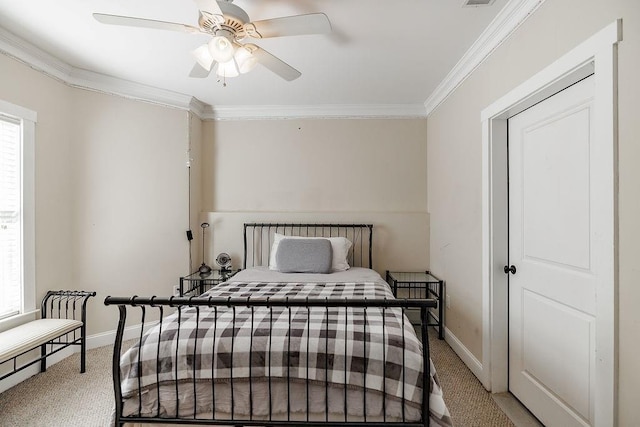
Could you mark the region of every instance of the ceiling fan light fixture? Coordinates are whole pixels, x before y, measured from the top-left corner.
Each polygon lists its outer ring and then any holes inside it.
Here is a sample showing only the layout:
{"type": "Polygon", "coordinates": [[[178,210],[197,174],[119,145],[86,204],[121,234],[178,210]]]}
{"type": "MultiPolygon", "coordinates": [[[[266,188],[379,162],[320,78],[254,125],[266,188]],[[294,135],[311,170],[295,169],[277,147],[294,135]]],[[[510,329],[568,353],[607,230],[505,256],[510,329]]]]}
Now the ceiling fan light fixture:
{"type": "Polygon", "coordinates": [[[207,44],[205,44],[192,51],[192,54],[198,64],[208,71],[210,71],[214,60],[210,52],[207,44]]]}
{"type": "Polygon", "coordinates": [[[234,47],[232,43],[227,37],[223,36],[215,36],[209,41],[208,46],[209,51],[211,55],[214,60],[220,63],[225,63],[232,59],[234,55],[235,51],[234,47]]]}
{"type": "Polygon", "coordinates": [[[251,50],[244,46],[237,49],[234,55],[234,59],[237,64],[239,72],[243,74],[250,72],[257,64],[257,58],[252,54],[251,50]]]}
{"type": "MultiPolygon", "coordinates": [[[[301,73],[290,65],[256,45],[242,43],[246,37],[252,37],[257,39],[314,34],[327,34],[331,32],[331,24],[325,13],[311,13],[252,21],[242,8],[233,4],[233,0],[194,0],[199,7],[198,27],[181,23],[160,21],[151,19],[96,13],[92,14],[97,21],[104,24],[174,31],[211,36],[211,40],[191,52],[197,62],[192,67],[189,77],[198,78],[207,78],[215,68],[217,74],[222,77],[231,77],[250,72],[258,62],[267,69],[288,82],[300,77],[301,73]]],[[[496,0],[464,0],[468,2],[493,2],[496,0]]]]}
{"type": "Polygon", "coordinates": [[[236,77],[239,75],[239,71],[235,61],[232,57],[232,59],[226,62],[222,63],[218,63],[216,69],[216,73],[219,77],[226,78],[236,77]]]}

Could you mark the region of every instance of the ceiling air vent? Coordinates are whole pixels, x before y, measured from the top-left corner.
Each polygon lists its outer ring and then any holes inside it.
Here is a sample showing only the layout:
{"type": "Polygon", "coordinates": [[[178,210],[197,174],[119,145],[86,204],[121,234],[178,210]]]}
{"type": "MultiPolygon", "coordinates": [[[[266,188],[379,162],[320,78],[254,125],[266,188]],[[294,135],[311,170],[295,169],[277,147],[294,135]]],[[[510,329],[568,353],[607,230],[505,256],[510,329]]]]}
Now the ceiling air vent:
{"type": "Polygon", "coordinates": [[[493,4],[495,0],[464,0],[462,7],[472,7],[489,6],[493,4]]]}

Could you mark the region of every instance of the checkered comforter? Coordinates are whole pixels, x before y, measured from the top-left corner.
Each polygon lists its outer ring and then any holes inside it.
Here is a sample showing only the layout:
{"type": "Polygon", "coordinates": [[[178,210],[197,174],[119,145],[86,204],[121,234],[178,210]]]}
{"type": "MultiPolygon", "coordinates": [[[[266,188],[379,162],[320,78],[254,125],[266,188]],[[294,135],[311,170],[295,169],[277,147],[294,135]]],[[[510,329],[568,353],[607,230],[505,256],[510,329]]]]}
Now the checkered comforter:
{"type": "MultiPolygon", "coordinates": [[[[183,307],[180,312],[170,315],[144,334],[141,347],[137,344],[121,357],[122,389],[124,397],[137,395],[139,388],[146,390],[166,382],[204,380],[226,381],[248,379],[259,381],[266,378],[299,381],[326,382],[335,387],[364,388],[386,394],[388,399],[405,399],[406,404],[420,408],[422,399],[422,346],[409,321],[399,308],[378,308],[270,307],[203,307],[199,309],[183,307]]],[[[216,287],[203,296],[261,299],[306,299],[343,298],[354,299],[393,299],[387,283],[249,283],[229,282],[216,287]]],[[[436,387],[441,401],[440,388],[431,376],[432,399],[436,387]]]]}

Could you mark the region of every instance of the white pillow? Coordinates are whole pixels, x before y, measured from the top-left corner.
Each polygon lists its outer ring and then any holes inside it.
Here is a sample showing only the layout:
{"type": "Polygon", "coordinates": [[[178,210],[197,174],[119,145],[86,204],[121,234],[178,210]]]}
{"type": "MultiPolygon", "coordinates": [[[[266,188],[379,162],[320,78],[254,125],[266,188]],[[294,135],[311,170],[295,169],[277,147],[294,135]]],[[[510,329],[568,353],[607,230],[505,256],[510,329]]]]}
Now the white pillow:
{"type": "Polygon", "coordinates": [[[351,241],[344,237],[318,237],[296,236],[286,236],[275,232],[273,243],[271,249],[269,263],[269,270],[278,270],[276,259],[276,255],[280,241],[285,238],[290,239],[325,239],[330,241],[332,249],[332,272],[347,271],[350,267],[348,263],[348,253],[352,245],[351,241]]]}

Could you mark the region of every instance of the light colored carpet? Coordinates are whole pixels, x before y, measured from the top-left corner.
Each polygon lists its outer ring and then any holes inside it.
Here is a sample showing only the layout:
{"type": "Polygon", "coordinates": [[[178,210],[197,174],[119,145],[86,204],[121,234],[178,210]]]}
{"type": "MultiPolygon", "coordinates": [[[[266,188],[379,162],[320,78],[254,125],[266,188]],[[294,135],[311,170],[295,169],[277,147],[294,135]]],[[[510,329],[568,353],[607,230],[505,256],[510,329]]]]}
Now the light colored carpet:
{"type": "Polygon", "coordinates": [[[36,375],[0,394],[0,427],[103,427],[109,425],[114,402],[111,369],[112,345],[87,351],[86,370],[85,374],[80,374],[80,354],[76,353],[55,365],[48,367],[46,372],[36,375]]]}
{"type": "MultiPolygon", "coordinates": [[[[79,374],[79,355],[76,354],[48,368],[47,372],[39,374],[0,394],[0,426],[5,427],[104,427],[109,425],[114,402],[111,375],[112,346],[89,350],[87,354],[87,371],[83,374],[79,374]]],[[[431,339],[431,355],[437,370],[454,423],[457,427],[488,426],[514,426],[499,408],[477,379],[444,341],[431,339]]]]}
{"type": "Polygon", "coordinates": [[[445,401],[449,409],[455,426],[460,427],[482,427],[486,426],[505,427],[514,425],[495,403],[490,393],[486,391],[480,382],[444,340],[438,340],[434,331],[429,330],[431,357],[434,363],[443,391],[445,401]]]}

